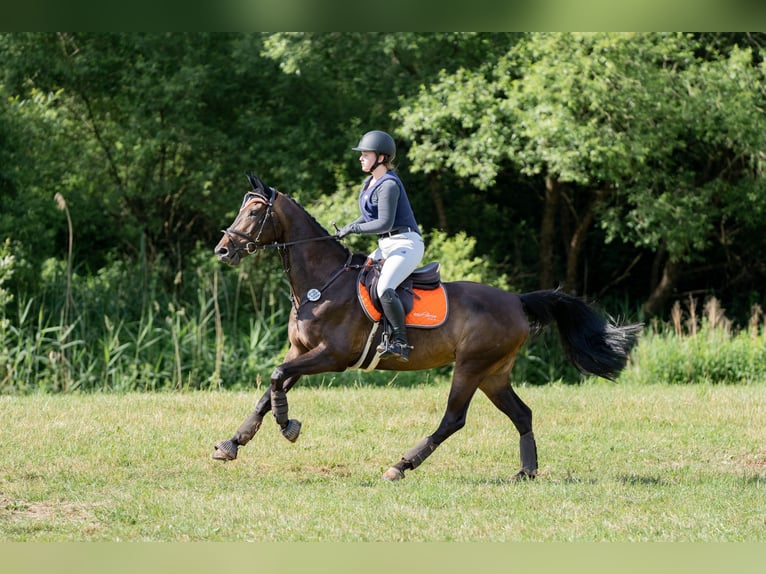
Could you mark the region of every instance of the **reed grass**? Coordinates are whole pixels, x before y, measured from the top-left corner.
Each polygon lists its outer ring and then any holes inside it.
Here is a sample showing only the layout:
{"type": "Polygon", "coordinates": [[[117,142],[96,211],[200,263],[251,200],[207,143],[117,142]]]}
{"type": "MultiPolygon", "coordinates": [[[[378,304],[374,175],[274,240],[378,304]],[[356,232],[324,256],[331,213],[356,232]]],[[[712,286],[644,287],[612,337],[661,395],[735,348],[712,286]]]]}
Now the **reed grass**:
{"type": "MultiPolygon", "coordinates": [[[[264,371],[273,369],[277,355],[284,345],[286,309],[267,297],[250,315],[246,324],[238,324],[221,307],[222,294],[218,269],[202,266],[195,269],[188,297],[168,297],[159,286],[136,280],[143,272],[116,264],[95,277],[78,275],[53,263],[39,292],[33,297],[18,294],[14,305],[3,305],[0,311],[0,394],[52,392],[137,391],[176,389],[205,389],[248,384],[264,371]],[[231,344],[226,345],[226,333],[230,334],[231,344]]],[[[232,289],[233,275],[222,289],[232,289]]]]}
{"type": "Polygon", "coordinates": [[[691,297],[685,303],[685,308],[677,301],[672,308],[670,325],[665,325],[655,321],[645,332],[632,356],[631,364],[622,376],[624,380],[648,384],[660,382],[681,384],[700,383],[732,384],[754,382],[766,380],[766,325],[761,307],[754,304],[747,327],[736,329],[716,298],[710,297],[701,302],[691,297]]]}
{"type": "MultiPolygon", "coordinates": [[[[46,262],[35,293],[9,293],[3,285],[14,272],[10,242],[5,242],[0,254],[0,395],[48,392],[115,392],[165,390],[242,389],[258,382],[278,365],[286,350],[286,324],[291,308],[283,273],[275,260],[257,257],[235,270],[222,269],[208,250],[202,248],[189,259],[186,272],[176,274],[170,287],[162,282],[162,262],[147,263],[142,243],[138,262],[113,261],[94,274],[78,274],[72,258],[72,224],[64,197],[56,196],[57,205],[67,214],[69,237],[67,260],[46,262]]],[[[737,330],[715,297],[701,302],[691,298],[674,304],[668,324],[654,320],[647,328],[622,378],[639,383],[734,383],[766,380],[766,324],[761,307],[754,304],[748,326],[737,330]]],[[[585,380],[568,361],[552,328],[520,349],[512,380],[536,385],[554,382],[581,383],[585,380]]],[[[312,386],[366,386],[415,385],[449,374],[447,367],[421,373],[329,373],[305,378],[302,384],[312,386]]]]}

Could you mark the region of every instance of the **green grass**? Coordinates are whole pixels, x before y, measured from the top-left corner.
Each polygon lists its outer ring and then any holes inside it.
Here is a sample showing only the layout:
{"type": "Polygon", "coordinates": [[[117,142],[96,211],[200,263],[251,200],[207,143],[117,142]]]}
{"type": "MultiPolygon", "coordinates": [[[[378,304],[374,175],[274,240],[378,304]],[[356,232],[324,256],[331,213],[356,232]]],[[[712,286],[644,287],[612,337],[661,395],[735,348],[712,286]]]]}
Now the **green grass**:
{"type": "Polygon", "coordinates": [[[466,427],[441,446],[423,465],[397,484],[381,481],[381,473],[438,424],[446,401],[447,385],[435,384],[413,388],[296,388],[289,394],[291,416],[303,420],[303,433],[295,445],[283,440],[270,416],[236,462],[223,463],[210,459],[214,442],[232,435],[261,393],[213,392],[134,394],[0,396],[0,445],[0,541],[577,541],[766,541],[766,385],[619,385],[591,381],[583,385],[526,386],[517,390],[534,411],[541,472],[536,481],[516,484],[509,480],[518,467],[518,436],[510,423],[480,393],[473,401],[466,427]]]}

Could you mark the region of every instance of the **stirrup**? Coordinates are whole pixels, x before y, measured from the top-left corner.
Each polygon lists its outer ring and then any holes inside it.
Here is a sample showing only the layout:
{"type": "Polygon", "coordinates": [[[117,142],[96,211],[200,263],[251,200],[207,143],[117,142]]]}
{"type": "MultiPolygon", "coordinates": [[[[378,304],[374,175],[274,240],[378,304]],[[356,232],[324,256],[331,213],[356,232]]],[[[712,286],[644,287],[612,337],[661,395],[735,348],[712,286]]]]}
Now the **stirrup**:
{"type": "Polygon", "coordinates": [[[390,358],[394,357],[401,362],[407,362],[409,357],[409,352],[413,347],[404,342],[396,341],[392,341],[394,342],[382,343],[376,348],[379,354],[381,359],[390,358]]]}

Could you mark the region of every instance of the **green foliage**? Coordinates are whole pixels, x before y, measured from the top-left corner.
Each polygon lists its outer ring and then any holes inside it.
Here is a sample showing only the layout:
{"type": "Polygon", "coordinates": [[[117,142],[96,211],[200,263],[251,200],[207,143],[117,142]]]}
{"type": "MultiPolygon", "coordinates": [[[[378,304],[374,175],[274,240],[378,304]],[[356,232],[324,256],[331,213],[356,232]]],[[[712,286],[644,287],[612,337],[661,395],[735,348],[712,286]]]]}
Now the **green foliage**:
{"type": "MultiPolygon", "coordinates": [[[[359,217],[358,199],[359,189],[363,180],[360,176],[357,182],[345,181],[336,191],[324,195],[308,203],[302,203],[317,221],[330,233],[335,233],[335,226],[339,228],[359,217]]],[[[343,244],[353,251],[368,253],[376,248],[376,237],[369,235],[352,234],[343,239],[343,244]]]]}
{"type": "MultiPolygon", "coordinates": [[[[367,128],[386,128],[398,137],[397,163],[428,241],[427,259],[440,259],[445,278],[478,280],[517,290],[538,289],[544,264],[552,269],[552,281],[559,281],[573,251],[584,249],[581,259],[571,258],[584,292],[622,301],[627,314],[646,300],[667,261],[683,262],[675,292],[722,292],[741,322],[753,302],[763,303],[766,204],[763,39],[762,34],[598,33],[330,33],[180,34],[4,33],[0,35],[0,240],[11,239],[13,273],[1,276],[4,382],[21,372],[17,390],[114,387],[122,376],[127,388],[204,388],[253,383],[284,350],[284,332],[289,303],[277,260],[266,257],[235,271],[222,269],[209,255],[221,229],[233,216],[246,185],[242,172],[255,171],[274,187],[298,197],[327,229],[356,217],[356,191],[363,175],[350,148],[367,128]],[[542,215],[547,205],[545,179],[561,184],[548,244],[543,241],[542,215]],[[55,208],[55,195],[65,198],[68,216],[55,208]],[[553,245],[550,264],[541,255],[543,244],[553,245]]],[[[546,380],[560,367],[556,342],[544,340],[517,367],[522,378],[546,380]]],[[[392,380],[375,374],[346,374],[319,380],[387,384],[392,380]]],[[[359,252],[372,250],[372,238],[351,236],[346,243],[359,252]]]]}
{"type": "MultiPolygon", "coordinates": [[[[43,267],[39,298],[23,298],[18,307],[18,316],[4,322],[0,331],[0,394],[7,393],[118,391],[250,387],[276,365],[286,338],[286,305],[272,297],[251,297],[247,273],[222,273],[216,265],[205,264],[201,253],[196,273],[185,279],[187,297],[168,298],[157,281],[157,275],[140,266],[131,267],[119,260],[101,269],[97,275],[72,275],[72,311],[68,321],[63,313],[63,301],[57,296],[64,288],[66,270],[60,262],[49,260],[43,267]]],[[[264,290],[279,289],[278,285],[269,285],[264,290]]]]}
{"type": "MultiPolygon", "coordinates": [[[[568,207],[557,230],[564,235],[564,243],[573,248],[577,224],[588,221],[595,209],[607,244],[619,239],[637,248],[659,251],[674,261],[697,262],[708,259],[710,250],[720,243],[730,252],[732,237],[747,227],[753,213],[763,221],[763,155],[766,120],[763,103],[763,68],[755,65],[752,49],[732,46],[724,53],[708,48],[703,38],[688,34],[624,33],[530,33],[503,54],[482,66],[441,73],[438,81],[421,87],[417,94],[407,98],[394,115],[401,123],[397,132],[412,143],[409,152],[412,171],[438,175],[447,170],[482,190],[503,185],[502,175],[512,168],[530,178],[543,178],[563,186],[568,207]],[[753,210],[742,209],[742,197],[753,197],[753,210]]],[[[567,269],[567,280],[574,279],[580,268],[567,269]]],[[[508,190],[513,195],[525,187],[516,185],[508,190]]],[[[734,249],[747,250],[747,241],[734,249]]],[[[539,238],[551,244],[556,238],[539,238]]]]}
{"type": "Polygon", "coordinates": [[[435,230],[425,236],[426,248],[424,262],[437,261],[441,262],[441,276],[444,281],[456,281],[463,280],[490,284],[507,290],[507,278],[492,267],[490,261],[475,255],[476,240],[461,232],[449,238],[446,233],[435,230]]]}
{"type": "Polygon", "coordinates": [[[571,384],[575,385],[580,384],[587,380],[567,358],[557,332],[554,328],[531,338],[520,350],[516,359],[515,365],[510,375],[511,384],[545,385],[553,383],[571,384]]]}
{"type": "Polygon", "coordinates": [[[685,65],[678,65],[678,69],[660,68],[661,75],[653,80],[662,105],[649,101],[644,130],[655,134],[649,141],[643,165],[634,175],[633,180],[623,187],[627,200],[622,209],[611,208],[605,211],[601,224],[608,232],[607,240],[616,235],[640,245],[654,248],[663,244],[672,259],[689,261],[703,258],[703,254],[714,242],[721,241],[719,228],[723,226],[727,235],[748,224],[752,216],[761,217],[764,207],[762,194],[757,191],[763,186],[763,159],[760,153],[766,141],[763,136],[766,119],[761,109],[763,72],[749,64],[753,55],[748,51],[734,48],[726,58],[710,61],[694,59],[687,55],[685,65]],[[739,198],[750,195],[749,209],[742,209],[739,198]]]}

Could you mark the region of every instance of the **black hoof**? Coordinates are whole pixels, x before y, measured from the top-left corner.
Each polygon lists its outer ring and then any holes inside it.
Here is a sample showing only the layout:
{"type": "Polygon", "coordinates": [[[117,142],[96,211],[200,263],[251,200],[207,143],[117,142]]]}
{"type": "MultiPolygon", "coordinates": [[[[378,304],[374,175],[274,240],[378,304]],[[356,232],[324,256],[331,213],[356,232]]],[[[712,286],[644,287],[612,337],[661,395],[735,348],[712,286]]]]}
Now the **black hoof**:
{"type": "Polygon", "coordinates": [[[238,449],[238,445],[231,440],[223,440],[216,444],[212,458],[218,460],[229,461],[237,459],[238,449]]]}
{"type": "Polygon", "coordinates": [[[284,437],[291,442],[295,443],[300,434],[301,429],[301,425],[300,421],[293,419],[289,419],[285,427],[281,428],[281,432],[284,437]]]}
{"type": "Polygon", "coordinates": [[[518,482],[530,480],[534,480],[537,474],[537,470],[532,471],[528,471],[522,468],[519,472],[514,475],[512,480],[515,482],[518,482]]]}

